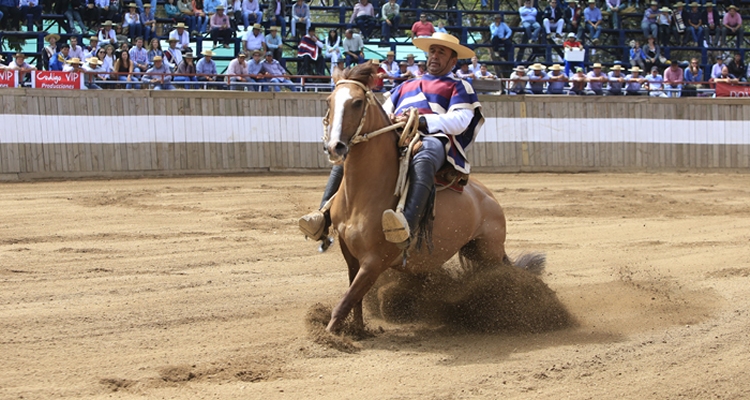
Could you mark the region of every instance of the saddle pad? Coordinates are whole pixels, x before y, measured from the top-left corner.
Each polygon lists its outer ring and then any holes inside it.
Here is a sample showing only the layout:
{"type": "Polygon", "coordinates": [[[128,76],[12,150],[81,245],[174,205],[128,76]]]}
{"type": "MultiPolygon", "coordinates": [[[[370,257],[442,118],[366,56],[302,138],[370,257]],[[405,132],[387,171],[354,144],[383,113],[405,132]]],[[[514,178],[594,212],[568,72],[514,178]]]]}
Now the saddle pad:
{"type": "Polygon", "coordinates": [[[448,180],[443,180],[441,176],[435,176],[435,184],[439,191],[445,188],[449,189],[458,193],[462,193],[464,189],[465,183],[463,183],[459,180],[454,181],[448,180]]]}

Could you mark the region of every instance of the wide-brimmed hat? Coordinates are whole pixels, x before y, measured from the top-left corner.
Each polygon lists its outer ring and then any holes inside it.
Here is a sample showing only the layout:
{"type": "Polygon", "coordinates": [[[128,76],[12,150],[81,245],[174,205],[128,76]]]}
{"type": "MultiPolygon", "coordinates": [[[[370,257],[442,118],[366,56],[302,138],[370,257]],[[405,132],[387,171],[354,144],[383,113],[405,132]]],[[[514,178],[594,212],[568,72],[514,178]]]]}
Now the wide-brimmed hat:
{"type": "Polygon", "coordinates": [[[678,2],[673,5],[674,8],[682,7],[686,6],[684,5],[686,4],[681,1],[678,2]]]}
{"type": "Polygon", "coordinates": [[[735,10],[739,10],[737,9],[739,8],[734,5],[730,5],[726,8],[729,10],[733,9],[735,10]]]}
{"type": "Polygon", "coordinates": [[[44,37],[44,41],[48,42],[53,38],[57,41],[59,41],[61,39],[60,35],[56,34],[49,34],[44,37]]]}
{"type": "Polygon", "coordinates": [[[413,58],[414,58],[416,57],[412,54],[407,54],[406,59],[413,58]]]}
{"type": "Polygon", "coordinates": [[[538,63],[536,63],[531,66],[530,65],[530,69],[535,71],[539,70],[540,71],[545,69],[545,68],[542,64],[538,63]]]}
{"type": "Polygon", "coordinates": [[[419,66],[426,66],[426,63],[424,61],[420,61],[416,64],[419,66]]]}
{"type": "Polygon", "coordinates": [[[395,52],[393,51],[388,51],[386,55],[389,56],[395,56],[395,52]]]}
{"type": "Polygon", "coordinates": [[[98,42],[99,40],[97,36],[92,36],[88,39],[91,41],[96,41],[98,42]]]}
{"type": "Polygon", "coordinates": [[[548,70],[554,71],[558,71],[563,69],[563,67],[558,64],[554,64],[548,68],[550,69],[548,70]]]}
{"type": "Polygon", "coordinates": [[[258,23],[252,25],[252,29],[258,29],[258,30],[262,29],[262,26],[258,23]]]}
{"type": "Polygon", "coordinates": [[[217,10],[225,10],[225,7],[223,5],[219,5],[214,8],[217,10]]]}
{"type": "Polygon", "coordinates": [[[592,69],[597,69],[597,68],[601,69],[602,68],[602,64],[600,63],[595,63],[592,65],[592,69]]]}
{"type": "Polygon", "coordinates": [[[659,9],[660,12],[664,12],[668,13],[672,11],[667,7],[661,7],[663,8],[659,9]]]}
{"type": "Polygon", "coordinates": [[[263,55],[263,53],[259,50],[257,49],[255,50],[254,50],[249,54],[252,56],[256,55],[254,54],[263,55]]]}
{"type": "Polygon", "coordinates": [[[242,52],[240,52],[237,57],[240,58],[240,57],[245,58],[246,58],[246,54],[242,52]]]}
{"type": "Polygon", "coordinates": [[[611,71],[620,71],[622,70],[622,66],[618,64],[619,65],[615,65],[610,68],[611,71]]]}
{"type": "Polygon", "coordinates": [[[212,50],[206,49],[201,52],[202,55],[207,56],[214,56],[214,54],[212,50]]]}
{"type": "Polygon", "coordinates": [[[102,25],[103,26],[113,26],[113,22],[110,20],[105,21],[102,25]]]}
{"type": "Polygon", "coordinates": [[[447,33],[435,32],[431,37],[419,38],[413,39],[413,45],[427,53],[432,45],[438,45],[446,47],[456,52],[458,59],[469,58],[473,57],[475,55],[474,51],[460,44],[459,39],[447,33]]]}
{"type": "Polygon", "coordinates": [[[628,70],[631,72],[641,72],[641,70],[638,66],[634,66],[628,70]]]}
{"type": "Polygon", "coordinates": [[[70,59],[65,61],[68,64],[76,64],[80,65],[81,64],[81,60],[77,57],[74,57],[70,59]]]}
{"type": "Polygon", "coordinates": [[[163,59],[162,57],[157,55],[158,56],[154,56],[152,61],[162,61],[163,59]]]}
{"type": "Polygon", "coordinates": [[[128,8],[137,8],[137,4],[135,3],[129,3],[128,6],[128,8]]]}
{"type": "Polygon", "coordinates": [[[280,29],[280,27],[276,26],[271,26],[269,29],[269,31],[279,31],[280,29]]]}
{"type": "Polygon", "coordinates": [[[186,30],[187,26],[182,22],[177,23],[174,27],[175,28],[185,28],[186,30]]]}
{"type": "Polygon", "coordinates": [[[397,65],[402,66],[408,66],[408,63],[406,61],[402,61],[397,65]]]}
{"type": "Polygon", "coordinates": [[[526,72],[526,68],[523,66],[521,65],[514,68],[513,71],[520,72],[526,72]]]}
{"type": "Polygon", "coordinates": [[[658,7],[658,1],[654,0],[652,0],[649,4],[650,6],[657,5],[658,7]]]}
{"type": "Polygon", "coordinates": [[[91,57],[87,59],[86,58],[86,62],[90,64],[94,64],[101,65],[104,63],[96,57],[91,57]]]}
{"type": "Polygon", "coordinates": [[[694,2],[689,3],[689,7],[700,7],[700,4],[694,1],[694,2]]]}
{"type": "Polygon", "coordinates": [[[183,54],[183,58],[189,58],[193,59],[194,57],[193,53],[191,52],[186,52],[188,53],[183,54]]]}
{"type": "Polygon", "coordinates": [[[150,8],[152,7],[150,3],[145,3],[143,6],[143,8],[150,8]]]}
{"type": "Polygon", "coordinates": [[[708,2],[704,5],[707,7],[714,7],[715,5],[715,4],[711,2],[708,2]]]}

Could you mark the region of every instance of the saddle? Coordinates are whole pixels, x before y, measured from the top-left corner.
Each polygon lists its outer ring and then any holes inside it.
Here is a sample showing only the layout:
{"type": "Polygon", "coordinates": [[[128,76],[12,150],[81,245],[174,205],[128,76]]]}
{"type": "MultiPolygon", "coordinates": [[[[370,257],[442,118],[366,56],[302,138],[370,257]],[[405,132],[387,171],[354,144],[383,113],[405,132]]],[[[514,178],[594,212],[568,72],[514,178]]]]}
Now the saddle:
{"type": "MultiPolygon", "coordinates": [[[[468,183],[469,179],[469,175],[456,170],[450,163],[446,162],[437,172],[435,176],[435,183],[437,191],[448,189],[458,193],[462,193],[464,188],[468,183]]],[[[414,144],[412,151],[412,158],[421,148],[421,139],[414,144]]]]}

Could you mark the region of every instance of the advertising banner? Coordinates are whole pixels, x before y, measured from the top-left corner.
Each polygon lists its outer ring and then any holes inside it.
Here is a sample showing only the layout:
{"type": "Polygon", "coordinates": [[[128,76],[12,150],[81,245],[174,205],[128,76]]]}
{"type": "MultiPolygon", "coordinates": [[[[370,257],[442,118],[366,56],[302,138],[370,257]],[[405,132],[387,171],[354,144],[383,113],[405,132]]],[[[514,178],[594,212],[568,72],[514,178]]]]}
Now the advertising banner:
{"type": "Polygon", "coordinates": [[[18,83],[18,71],[14,70],[0,70],[0,88],[12,88],[17,87],[18,83]]]}
{"type": "Polygon", "coordinates": [[[716,83],[715,92],[717,97],[750,97],[750,86],[746,85],[737,85],[725,83],[716,83]]]}
{"type": "Polygon", "coordinates": [[[32,78],[32,88],[49,89],[84,89],[84,74],[80,72],[44,71],[34,71],[32,78]]]}

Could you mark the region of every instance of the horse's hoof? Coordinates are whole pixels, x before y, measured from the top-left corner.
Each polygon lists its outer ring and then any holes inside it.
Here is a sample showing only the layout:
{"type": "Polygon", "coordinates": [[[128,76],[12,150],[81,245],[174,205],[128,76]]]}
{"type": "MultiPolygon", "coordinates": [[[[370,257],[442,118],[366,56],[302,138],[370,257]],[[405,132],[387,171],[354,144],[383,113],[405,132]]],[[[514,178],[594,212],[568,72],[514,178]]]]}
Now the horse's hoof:
{"type": "Polygon", "coordinates": [[[330,247],[334,242],[334,237],[332,236],[327,236],[329,237],[324,237],[321,241],[318,251],[321,253],[323,253],[329,249],[330,247]]]}
{"type": "Polygon", "coordinates": [[[409,225],[402,213],[398,213],[390,209],[384,211],[381,220],[383,232],[387,241],[393,243],[400,244],[408,241],[410,234],[409,225]]]}

